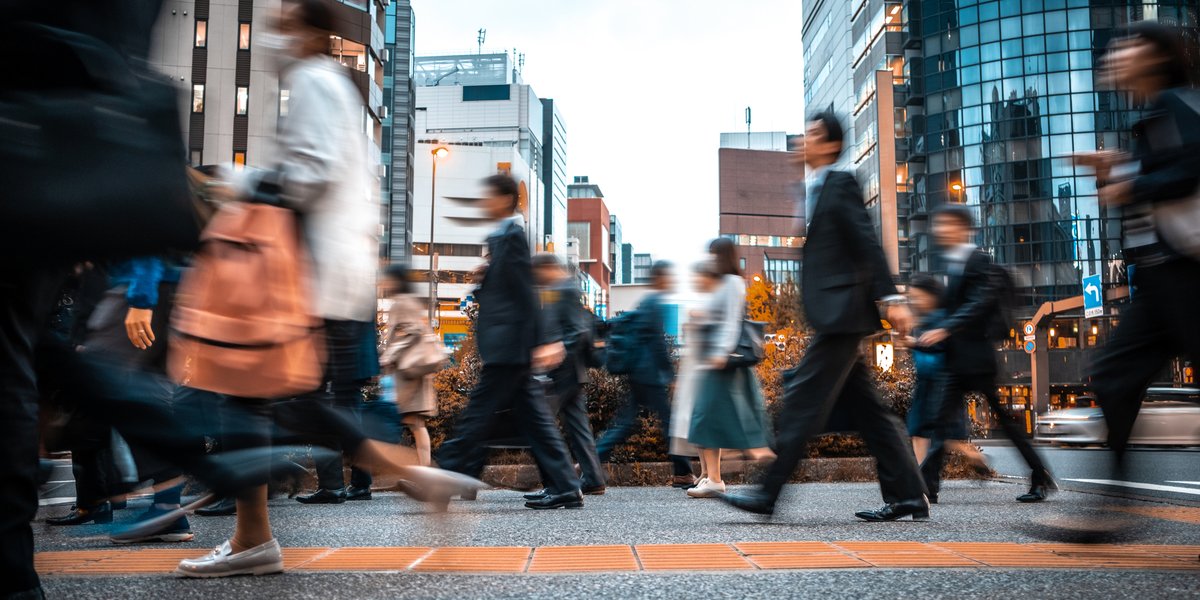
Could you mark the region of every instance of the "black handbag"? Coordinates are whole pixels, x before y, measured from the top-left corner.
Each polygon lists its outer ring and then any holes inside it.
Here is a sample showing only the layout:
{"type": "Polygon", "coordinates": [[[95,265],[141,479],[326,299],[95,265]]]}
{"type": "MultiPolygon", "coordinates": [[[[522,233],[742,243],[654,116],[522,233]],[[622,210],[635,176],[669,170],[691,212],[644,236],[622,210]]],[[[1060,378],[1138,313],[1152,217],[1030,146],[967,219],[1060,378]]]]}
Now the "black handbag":
{"type": "Polygon", "coordinates": [[[0,48],[7,64],[0,72],[0,264],[126,257],[192,249],[198,244],[200,221],[190,197],[186,174],[186,152],[180,127],[178,95],[164,77],[137,69],[111,46],[90,35],[33,23],[10,23],[0,27],[0,48]]]}
{"type": "Polygon", "coordinates": [[[746,319],[742,323],[741,331],[736,347],[729,356],[726,363],[726,369],[734,369],[746,367],[753,367],[762,361],[764,353],[765,323],[746,319]]]}

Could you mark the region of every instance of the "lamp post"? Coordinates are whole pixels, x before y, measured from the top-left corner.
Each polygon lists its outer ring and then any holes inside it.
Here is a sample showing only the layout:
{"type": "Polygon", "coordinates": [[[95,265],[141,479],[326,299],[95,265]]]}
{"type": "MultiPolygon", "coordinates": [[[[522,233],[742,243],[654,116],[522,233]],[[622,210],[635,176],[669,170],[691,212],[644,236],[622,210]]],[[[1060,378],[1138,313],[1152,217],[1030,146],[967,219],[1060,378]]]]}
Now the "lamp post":
{"type": "Polygon", "coordinates": [[[440,325],[438,321],[438,299],[437,295],[438,271],[438,256],[434,249],[434,239],[436,204],[436,183],[438,159],[446,156],[450,153],[445,146],[438,146],[432,150],[431,206],[430,223],[430,236],[428,250],[430,261],[429,276],[430,280],[429,305],[429,318],[430,326],[436,331],[440,325]]]}

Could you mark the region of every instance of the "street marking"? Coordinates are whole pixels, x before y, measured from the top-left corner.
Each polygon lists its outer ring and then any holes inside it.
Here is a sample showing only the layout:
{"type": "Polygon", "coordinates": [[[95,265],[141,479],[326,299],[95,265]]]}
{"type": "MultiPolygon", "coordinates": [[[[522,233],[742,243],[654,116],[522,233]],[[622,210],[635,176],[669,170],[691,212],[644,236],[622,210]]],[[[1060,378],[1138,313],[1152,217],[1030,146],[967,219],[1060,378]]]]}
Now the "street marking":
{"type": "Polygon", "coordinates": [[[1200,481],[1167,481],[1166,483],[1182,484],[1189,485],[1195,485],[1200,486],[1200,481]]]}
{"type": "Polygon", "coordinates": [[[1188,488],[1155,484],[1102,479],[1064,479],[1068,481],[1113,486],[1156,491],[1161,491],[1195,495],[1200,495],[1200,489],[1188,488]]]}

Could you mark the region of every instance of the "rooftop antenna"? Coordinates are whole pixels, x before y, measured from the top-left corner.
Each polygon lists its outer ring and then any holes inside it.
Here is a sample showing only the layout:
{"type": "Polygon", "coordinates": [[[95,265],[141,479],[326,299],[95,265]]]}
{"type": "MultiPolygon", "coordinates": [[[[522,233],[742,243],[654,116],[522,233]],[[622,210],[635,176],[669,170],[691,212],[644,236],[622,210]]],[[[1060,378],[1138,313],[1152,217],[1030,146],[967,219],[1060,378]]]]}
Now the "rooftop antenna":
{"type": "Polygon", "coordinates": [[[523,67],[525,63],[525,53],[518,53],[518,71],[523,74],[523,67]]]}
{"type": "Polygon", "coordinates": [[[745,109],[745,121],[747,128],[747,149],[751,149],[751,130],[752,114],[751,107],[747,106],[745,109]]]}
{"type": "Polygon", "coordinates": [[[487,30],[483,28],[480,28],[477,33],[477,37],[478,49],[477,53],[480,54],[482,53],[482,46],[485,42],[486,38],[487,30]]]}

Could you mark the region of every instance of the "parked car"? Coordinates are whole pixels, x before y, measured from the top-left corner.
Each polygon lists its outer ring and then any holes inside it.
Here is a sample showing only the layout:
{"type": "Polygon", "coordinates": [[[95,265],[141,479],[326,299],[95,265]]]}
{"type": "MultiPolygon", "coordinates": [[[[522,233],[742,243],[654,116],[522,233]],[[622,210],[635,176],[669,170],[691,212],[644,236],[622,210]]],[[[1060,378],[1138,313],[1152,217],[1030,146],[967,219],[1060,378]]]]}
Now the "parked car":
{"type": "MultiPolygon", "coordinates": [[[[1200,445],[1200,388],[1155,388],[1148,389],[1132,433],[1129,443],[1139,445],[1176,445],[1195,446],[1200,445]]],[[[1066,445],[1081,445],[1106,444],[1108,434],[1102,411],[1099,407],[1091,407],[1050,411],[1038,417],[1034,440],[1066,445]]]]}

